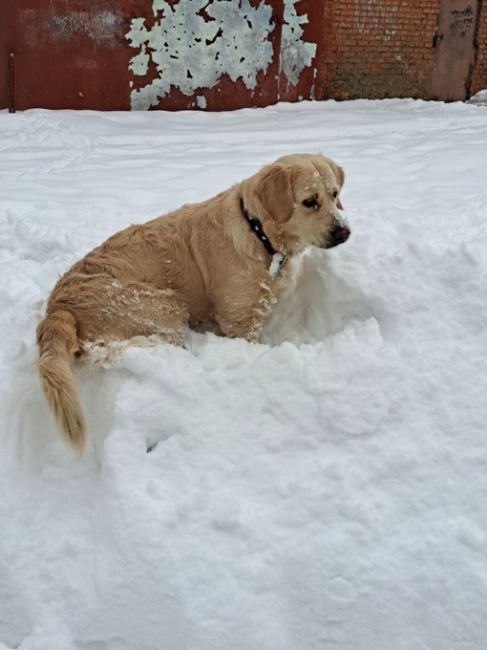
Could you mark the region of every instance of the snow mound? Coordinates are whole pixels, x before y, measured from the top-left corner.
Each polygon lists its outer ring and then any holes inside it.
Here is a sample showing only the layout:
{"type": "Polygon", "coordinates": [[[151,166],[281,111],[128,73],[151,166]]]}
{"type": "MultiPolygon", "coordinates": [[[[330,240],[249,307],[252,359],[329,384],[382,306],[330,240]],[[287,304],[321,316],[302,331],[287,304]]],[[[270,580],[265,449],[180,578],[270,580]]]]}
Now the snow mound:
{"type": "Polygon", "coordinates": [[[469,103],[479,105],[487,105],[487,89],[484,89],[479,91],[469,99],[469,103]]]}
{"type": "Polygon", "coordinates": [[[331,648],[360,650],[481,649],[486,635],[487,564],[486,329],[487,273],[486,182],[487,123],[483,112],[471,105],[389,100],[381,102],[305,103],[229,113],[113,113],[32,111],[15,115],[0,114],[1,401],[0,460],[0,649],[43,650],[306,650],[331,648]],[[115,230],[218,192],[281,154],[319,150],[343,164],[347,175],[344,197],[353,233],[347,244],[330,251],[308,251],[296,264],[295,288],[274,311],[259,345],[192,332],[184,349],[167,346],[126,348],[111,362],[77,370],[91,440],[85,457],[74,459],[56,432],[37,383],[34,331],[57,275],[115,230]]]}

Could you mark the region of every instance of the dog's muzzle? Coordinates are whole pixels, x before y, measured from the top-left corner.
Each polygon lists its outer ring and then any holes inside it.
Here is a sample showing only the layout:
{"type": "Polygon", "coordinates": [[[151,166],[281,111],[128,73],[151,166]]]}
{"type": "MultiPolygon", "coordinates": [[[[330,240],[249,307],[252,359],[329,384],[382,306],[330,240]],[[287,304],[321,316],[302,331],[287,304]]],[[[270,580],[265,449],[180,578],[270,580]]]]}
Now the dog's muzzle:
{"type": "Polygon", "coordinates": [[[348,239],[351,233],[350,229],[346,220],[343,214],[337,209],[334,214],[334,224],[332,229],[327,238],[326,248],[331,248],[343,243],[348,239]]]}
{"type": "Polygon", "coordinates": [[[328,238],[326,248],[331,248],[343,243],[349,238],[350,234],[350,230],[347,226],[343,225],[337,225],[331,232],[328,238]]]}

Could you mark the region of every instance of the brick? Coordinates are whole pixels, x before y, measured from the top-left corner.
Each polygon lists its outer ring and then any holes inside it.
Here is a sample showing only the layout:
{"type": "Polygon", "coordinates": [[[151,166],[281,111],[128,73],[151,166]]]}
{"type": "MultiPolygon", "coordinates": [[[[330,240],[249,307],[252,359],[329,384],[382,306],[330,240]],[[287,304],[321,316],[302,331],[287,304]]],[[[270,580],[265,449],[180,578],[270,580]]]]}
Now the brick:
{"type": "MultiPolygon", "coordinates": [[[[320,60],[320,71],[327,96],[343,97],[361,97],[406,96],[428,97],[433,62],[432,38],[436,31],[439,4],[439,0],[351,0],[321,0],[330,6],[324,13],[327,17],[326,32],[322,42],[323,54],[320,60]]],[[[478,49],[472,76],[472,92],[487,86],[487,2],[483,2],[478,38],[478,49]]]]}

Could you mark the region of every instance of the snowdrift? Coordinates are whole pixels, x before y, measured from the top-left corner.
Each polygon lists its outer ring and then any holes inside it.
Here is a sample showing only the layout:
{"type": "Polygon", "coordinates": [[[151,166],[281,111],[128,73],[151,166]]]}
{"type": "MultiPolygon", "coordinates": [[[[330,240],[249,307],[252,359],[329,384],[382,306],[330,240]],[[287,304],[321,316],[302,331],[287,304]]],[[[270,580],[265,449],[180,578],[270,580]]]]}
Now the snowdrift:
{"type": "Polygon", "coordinates": [[[112,113],[31,111],[16,115],[0,114],[1,416],[0,441],[0,644],[1,650],[326,650],[467,650],[485,648],[487,587],[487,365],[486,305],[487,301],[487,108],[480,106],[393,100],[381,102],[305,103],[229,113],[112,113]],[[124,349],[116,360],[77,370],[91,441],[83,459],[74,458],[55,430],[36,377],[35,328],[57,275],[114,231],[216,193],[281,154],[319,150],[344,165],[347,176],[343,198],[353,231],[350,241],[333,251],[310,251],[296,262],[296,288],[274,312],[259,346],[192,331],[184,349],[165,346],[124,349]]]}

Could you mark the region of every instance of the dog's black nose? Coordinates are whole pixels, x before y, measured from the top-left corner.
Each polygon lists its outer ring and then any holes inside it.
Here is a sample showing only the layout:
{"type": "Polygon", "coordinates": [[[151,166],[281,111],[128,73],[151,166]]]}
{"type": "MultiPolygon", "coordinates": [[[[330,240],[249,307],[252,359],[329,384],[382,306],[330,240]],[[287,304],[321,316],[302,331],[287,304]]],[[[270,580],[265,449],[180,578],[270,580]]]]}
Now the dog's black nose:
{"type": "Polygon", "coordinates": [[[343,225],[338,225],[333,228],[330,234],[329,238],[329,242],[327,247],[330,248],[338,245],[346,241],[350,235],[350,230],[347,226],[343,225]]]}

